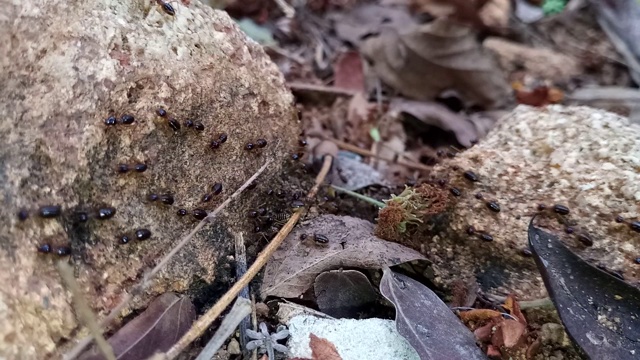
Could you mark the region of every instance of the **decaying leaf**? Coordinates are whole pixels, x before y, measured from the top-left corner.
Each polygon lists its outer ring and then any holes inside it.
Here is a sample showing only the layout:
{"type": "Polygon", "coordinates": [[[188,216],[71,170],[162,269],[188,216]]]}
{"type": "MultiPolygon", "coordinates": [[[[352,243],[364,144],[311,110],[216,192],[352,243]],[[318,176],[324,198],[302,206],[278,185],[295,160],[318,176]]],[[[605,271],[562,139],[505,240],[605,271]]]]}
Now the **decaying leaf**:
{"type": "Polygon", "coordinates": [[[399,332],[416,350],[422,360],[433,359],[486,359],[481,350],[476,346],[473,334],[468,330],[435,293],[420,283],[404,275],[392,271],[386,267],[380,285],[380,291],[396,307],[396,326],[399,332]]]}
{"type": "Polygon", "coordinates": [[[334,86],[338,88],[356,91],[360,93],[365,91],[364,84],[364,77],[360,55],[354,51],[350,51],[340,55],[334,66],[335,71],[334,78],[334,86]]]}
{"type": "Polygon", "coordinates": [[[394,98],[390,104],[389,111],[392,116],[397,116],[401,113],[405,113],[409,114],[425,123],[425,124],[435,126],[444,130],[453,132],[460,144],[466,147],[470,147],[474,141],[478,140],[478,136],[475,125],[465,117],[451,111],[444,106],[434,102],[428,102],[407,100],[400,98],[394,98]]]}
{"type": "Polygon", "coordinates": [[[569,336],[591,359],[606,360],[611,359],[637,359],[640,354],[640,290],[613,276],[590,265],[568,249],[554,236],[534,226],[532,220],[528,230],[529,244],[547,289],[556,307],[569,336]]]}
{"type": "Polygon", "coordinates": [[[505,28],[508,24],[509,16],[511,12],[511,4],[510,0],[412,0],[413,7],[437,17],[447,17],[461,22],[479,27],[505,28]]]}
{"type": "Polygon", "coordinates": [[[510,90],[505,78],[492,55],[478,42],[473,29],[452,22],[446,19],[438,19],[430,23],[419,25],[404,11],[396,7],[388,7],[365,5],[341,17],[336,17],[336,31],[340,37],[355,44],[368,64],[365,68],[368,89],[374,88],[373,79],[378,78],[385,84],[407,97],[419,100],[432,100],[445,90],[456,90],[468,105],[477,105],[487,109],[499,108],[508,103],[511,97],[510,90]]]}
{"type": "Polygon", "coordinates": [[[378,295],[366,276],[360,272],[355,270],[333,270],[322,273],[316,277],[314,285],[314,290],[318,307],[322,312],[336,318],[357,318],[359,313],[363,312],[377,301],[378,295]]]}
{"type": "Polygon", "coordinates": [[[342,217],[331,215],[323,215],[315,218],[295,229],[284,241],[265,268],[265,273],[260,292],[262,297],[273,296],[288,298],[298,297],[311,287],[317,275],[324,271],[337,269],[345,267],[378,269],[385,265],[390,266],[410,261],[424,258],[421,254],[402,245],[381,240],[373,235],[374,226],[368,221],[351,217],[342,217]],[[315,235],[324,235],[328,240],[327,244],[316,243],[313,239],[315,235]]]}
{"type": "MultiPolygon", "coordinates": [[[[165,352],[187,332],[196,317],[195,307],[187,297],[179,297],[172,293],[166,293],[156,298],[144,312],[129,322],[108,339],[118,360],[132,360],[145,359],[157,352],[165,352]]],[[[82,354],[78,359],[85,360],[98,360],[104,358],[95,348],[82,354]]]]}
{"type": "Polygon", "coordinates": [[[312,360],[342,360],[335,346],[329,341],[326,339],[320,338],[313,333],[309,335],[310,339],[310,343],[309,345],[312,351],[312,360]]]}

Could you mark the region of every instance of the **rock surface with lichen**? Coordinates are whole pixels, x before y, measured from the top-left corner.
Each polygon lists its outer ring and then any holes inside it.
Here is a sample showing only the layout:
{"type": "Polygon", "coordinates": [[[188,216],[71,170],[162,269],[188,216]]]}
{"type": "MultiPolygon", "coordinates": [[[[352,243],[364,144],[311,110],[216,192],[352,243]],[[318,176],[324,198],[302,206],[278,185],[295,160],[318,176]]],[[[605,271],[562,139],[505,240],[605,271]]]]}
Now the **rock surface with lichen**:
{"type": "Polygon", "coordinates": [[[4,3],[0,36],[0,117],[0,193],[3,199],[0,217],[0,358],[40,359],[50,357],[85,331],[76,323],[69,296],[58,278],[53,261],[70,261],[75,268],[78,281],[91,307],[101,316],[112,309],[141,276],[197,224],[192,215],[178,217],[178,208],[213,210],[269,159],[273,161],[254,188],[233,201],[223,216],[204,228],[160,273],[147,292],[132,304],[133,309],[143,307],[152,296],[169,291],[211,295],[211,289],[228,285],[234,232],[248,230],[243,213],[257,202],[264,185],[285,167],[297,141],[298,124],[290,93],[286,90],[283,77],[257,44],[247,39],[228,16],[196,2],[174,3],[175,17],[167,14],[153,1],[28,1],[4,3]],[[55,247],[70,246],[72,256],[64,257],[36,253],[36,246],[47,243],[55,247]],[[60,204],[63,210],[60,217],[45,220],[35,215],[39,205],[60,204]],[[183,126],[176,132],[166,122],[174,116],[181,124],[186,118],[204,124],[203,132],[183,126]],[[171,206],[145,200],[151,192],[162,194],[170,192],[176,201],[171,206]],[[104,125],[105,117],[133,114],[134,124],[104,125]],[[146,163],[146,172],[116,173],[116,165],[146,163]],[[104,206],[116,207],[115,217],[102,221],[95,218],[95,210],[104,206]],[[223,184],[223,192],[205,204],[200,201],[216,181],[223,184]],[[264,137],[269,145],[246,152],[245,143],[264,137]],[[133,233],[143,227],[153,233],[149,240],[135,241],[133,233]],[[223,132],[229,139],[214,151],[207,146],[223,132]],[[21,222],[16,215],[20,209],[28,209],[30,217],[21,222]],[[126,233],[133,241],[121,246],[117,240],[126,233]],[[155,114],[160,105],[168,111],[166,119],[155,114]],[[78,221],[80,211],[91,215],[87,222],[78,221]]]}
{"type": "Polygon", "coordinates": [[[521,300],[546,297],[544,285],[532,258],[523,251],[528,245],[527,228],[533,215],[539,213],[538,204],[544,204],[548,209],[540,213],[540,221],[546,228],[561,237],[566,245],[589,262],[617,274],[635,286],[640,284],[640,267],[634,260],[640,256],[640,233],[634,232],[627,224],[614,221],[617,215],[636,221],[640,215],[640,127],[617,115],[593,108],[552,106],[540,109],[521,106],[501,120],[493,131],[478,144],[450,161],[436,167],[432,180],[446,179],[446,188],[457,187],[463,195],[453,198],[453,208],[424,230],[429,240],[421,244],[421,249],[433,263],[436,283],[447,286],[457,279],[475,277],[483,290],[494,295],[517,294],[521,300]],[[549,210],[555,203],[567,206],[571,213],[561,216],[549,210]],[[471,182],[462,175],[466,170],[477,174],[478,182],[471,182]],[[486,204],[494,200],[501,207],[499,212],[491,211],[486,204]],[[484,241],[477,235],[482,232],[492,235],[494,241],[484,241]],[[589,241],[580,236],[588,236],[594,244],[588,247],[589,241]],[[474,235],[467,232],[471,225],[475,230],[474,235]],[[567,233],[566,226],[572,227],[573,233],[567,233]]]}

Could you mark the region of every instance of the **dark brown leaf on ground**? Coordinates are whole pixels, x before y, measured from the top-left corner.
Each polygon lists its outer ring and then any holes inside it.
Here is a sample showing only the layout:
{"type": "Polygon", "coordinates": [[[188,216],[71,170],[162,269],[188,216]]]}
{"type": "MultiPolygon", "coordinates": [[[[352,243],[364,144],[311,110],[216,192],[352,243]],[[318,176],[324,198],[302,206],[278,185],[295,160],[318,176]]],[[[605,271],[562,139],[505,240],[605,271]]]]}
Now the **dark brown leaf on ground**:
{"type": "Polygon", "coordinates": [[[365,275],[358,271],[354,270],[333,270],[324,272],[317,276],[314,285],[314,289],[316,300],[319,310],[326,314],[336,318],[358,318],[358,313],[363,313],[375,303],[378,297],[377,293],[365,275]]]}
{"type": "Polygon", "coordinates": [[[396,326],[399,332],[415,349],[422,360],[459,359],[486,359],[482,351],[476,346],[474,336],[460,321],[435,293],[420,283],[404,275],[394,272],[386,268],[380,284],[380,290],[385,297],[394,304],[396,311],[396,326]]]}
{"type": "Polygon", "coordinates": [[[590,265],[568,249],[554,236],[534,226],[532,220],[528,232],[529,244],[547,289],[556,307],[568,334],[589,358],[602,360],[615,359],[637,359],[640,353],[640,318],[637,313],[640,308],[640,290],[590,265]]]}
{"type": "MultiPolygon", "coordinates": [[[[145,359],[157,352],[164,352],[171,348],[186,332],[191,326],[196,317],[195,307],[187,297],[179,297],[172,293],[166,293],[156,298],[144,312],[129,322],[108,339],[118,360],[132,360],[145,359]]],[[[105,358],[94,348],[81,355],[78,359],[85,360],[96,360],[105,358]]]]}
{"type": "MultiPolygon", "coordinates": [[[[440,19],[419,26],[397,7],[389,7],[386,11],[398,16],[379,16],[385,14],[384,7],[364,5],[351,13],[340,17],[336,29],[339,36],[355,44],[369,65],[365,69],[365,78],[370,79],[378,77],[387,85],[407,97],[419,100],[432,100],[446,90],[455,90],[461,95],[467,105],[477,105],[486,109],[498,108],[506,105],[511,98],[510,89],[503,74],[492,55],[476,40],[476,34],[472,29],[452,22],[446,19],[440,19]]],[[[368,81],[368,87],[372,86],[374,82],[368,81]]]]}
{"type": "Polygon", "coordinates": [[[312,286],[317,275],[324,271],[337,269],[345,267],[378,269],[384,266],[391,266],[413,260],[425,259],[420,253],[398,244],[382,240],[373,235],[374,225],[365,220],[345,216],[323,215],[315,218],[293,230],[275,253],[265,268],[265,273],[260,292],[262,297],[273,296],[288,298],[294,298],[299,296],[312,286]],[[316,243],[313,236],[323,235],[328,240],[327,244],[316,243]]]}
{"type": "Polygon", "coordinates": [[[392,114],[408,113],[428,125],[435,126],[444,130],[453,132],[460,144],[466,147],[470,147],[474,141],[479,139],[475,125],[465,117],[451,111],[443,105],[433,102],[428,102],[407,100],[400,98],[394,98],[391,102],[389,110],[392,114]]]}
{"type": "Polygon", "coordinates": [[[312,360],[343,360],[335,347],[335,345],[328,340],[317,336],[312,333],[309,335],[310,339],[310,347],[312,351],[312,360]]]}

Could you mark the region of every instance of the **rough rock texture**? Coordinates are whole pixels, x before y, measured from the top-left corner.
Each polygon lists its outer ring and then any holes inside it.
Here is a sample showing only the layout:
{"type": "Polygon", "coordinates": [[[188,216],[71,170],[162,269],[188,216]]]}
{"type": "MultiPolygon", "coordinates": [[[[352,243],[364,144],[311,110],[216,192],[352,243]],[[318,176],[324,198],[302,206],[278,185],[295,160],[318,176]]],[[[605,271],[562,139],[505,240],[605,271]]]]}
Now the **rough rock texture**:
{"type": "Polygon", "coordinates": [[[449,185],[461,189],[462,196],[455,198],[454,209],[432,229],[430,241],[422,244],[422,250],[434,263],[435,281],[443,285],[460,278],[476,276],[482,289],[494,294],[517,293],[521,299],[533,299],[545,296],[544,286],[532,259],[523,255],[522,250],[527,247],[527,227],[539,203],[548,205],[561,204],[570,208],[570,213],[563,217],[546,210],[540,220],[544,225],[558,235],[578,254],[592,263],[618,273],[635,286],[639,285],[640,267],[634,260],[640,256],[640,234],[631,230],[628,225],[614,222],[616,214],[634,220],[640,216],[640,127],[617,115],[593,108],[551,106],[539,109],[522,106],[500,121],[495,129],[477,145],[437,168],[434,177],[448,179],[449,185]],[[488,243],[466,232],[469,226],[492,235],[494,240],[488,243]],[[578,234],[588,234],[594,245],[588,248],[578,240],[578,234]],[[489,210],[485,202],[496,200],[502,210],[498,213],[489,210]],[[478,176],[479,182],[468,181],[462,174],[469,169],[478,176]],[[566,234],[558,218],[563,219],[575,229],[573,234],[566,234]],[[484,201],[474,197],[478,192],[482,193],[484,201]]]}
{"type": "Polygon", "coordinates": [[[213,210],[270,158],[274,161],[258,182],[259,186],[233,202],[226,215],[208,226],[160,273],[147,294],[133,304],[134,309],[146,306],[149,297],[167,291],[202,293],[228,281],[228,255],[232,253],[232,231],[246,231],[250,225],[241,214],[256,204],[270,178],[280,173],[297,141],[298,125],[290,93],[286,90],[282,76],[257,44],[245,38],[227,15],[193,1],[187,6],[180,2],[170,2],[176,9],[175,17],[167,14],[153,1],[4,1],[0,25],[0,100],[0,195],[4,201],[0,213],[0,358],[45,359],[68,340],[80,335],[67,295],[59,280],[52,262],[59,259],[72,262],[90,305],[101,315],[116,305],[125,291],[138,282],[144,272],[197,224],[192,215],[178,217],[178,208],[213,210]],[[49,243],[54,247],[70,245],[72,256],[60,258],[35,252],[37,244],[49,243]],[[203,122],[204,132],[183,126],[175,133],[167,124],[168,117],[203,122]],[[64,215],[50,220],[34,216],[38,206],[60,204],[64,215]],[[118,163],[146,163],[149,168],[143,173],[117,174],[115,169],[118,163]],[[130,125],[105,126],[104,118],[132,114],[136,121],[130,125]],[[150,192],[174,194],[174,206],[145,200],[150,192]],[[200,201],[216,181],[223,184],[223,192],[207,204],[200,201]],[[96,220],[95,209],[111,205],[118,210],[110,220],[96,220]],[[244,150],[245,143],[264,137],[269,143],[265,149],[244,150]],[[133,241],[135,229],[148,228],[153,234],[147,241],[133,241]],[[214,152],[207,145],[224,131],[229,139],[214,152]],[[93,216],[86,222],[73,221],[81,210],[93,216]],[[16,213],[27,208],[31,216],[25,221],[19,221],[16,213]],[[170,115],[164,119],[154,113],[162,105],[170,115]],[[117,239],[127,233],[132,242],[121,246],[117,239]]]}

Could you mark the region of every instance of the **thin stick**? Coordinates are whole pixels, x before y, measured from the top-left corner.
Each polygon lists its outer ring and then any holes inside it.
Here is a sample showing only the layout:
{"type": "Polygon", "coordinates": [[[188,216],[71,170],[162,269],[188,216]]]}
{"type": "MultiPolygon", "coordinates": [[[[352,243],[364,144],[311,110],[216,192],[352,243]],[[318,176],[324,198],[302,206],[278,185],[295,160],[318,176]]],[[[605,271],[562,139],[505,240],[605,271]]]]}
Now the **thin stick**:
{"type": "Polygon", "coordinates": [[[342,192],[356,198],[364,201],[380,208],[385,208],[386,204],[377,200],[358,193],[341,187],[335,185],[331,185],[331,187],[340,192],[342,192]]]}
{"type": "MultiPolygon", "coordinates": [[[[134,287],[108,315],[100,324],[100,328],[102,329],[118,316],[122,310],[126,307],[131,299],[136,295],[141,293],[150,283],[151,278],[164,267],[178,251],[188,243],[198,231],[199,231],[209,222],[213,220],[232,200],[240,195],[267,167],[272,162],[268,159],[263,166],[237,190],[204,219],[197,224],[195,228],[178,243],[149,273],[145,275],[142,281],[134,287]]],[[[78,356],[85,347],[90,344],[93,339],[92,334],[80,340],[76,346],[64,356],[64,359],[72,359],[78,356]]]]}
{"type": "MultiPolygon", "coordinates": [[[[255,295],[251,294],[252,310],[251,319],[252,325],[252,329],[257,332],[257,315],[256,308],[255,295]]],[[[257,349],[254,349],[251,353],[251,360],[257,360],[257,349]]]]}
{"type": "Polygon", "coordinates": [[[283,12],[286,17],[290,19],[294,17],[295,15],[295,9],[290,5],[283,0],[275,0],[276,3],[283,12]]]}
{"type": "MultiPolygon", "coordinates": [[[[376,154],[368,150],[360,148],[354,145],[332,138],[324,136],[320,136],[322,139],[330,141],[336,144],[340,148],[346,150],[365,156],[374,157],[386,161],[393,163],[397,163],[406,167],[419,170],[427,171],[431,171],[432,168],[422,164],[410,161],[405,160],[400,158],[396,159],[389,158],[382,156],[376,154]]],[[[317,134],[313,134],[314,136],[317,134]]]]}
{"type": "Polygon", "coordinates": [[[213,336],[195,360],[209,360],[214,358],[216,352],[220,349],[223,344],[232,334],[238,326],[241,321],[251,314],[251,301],[245,298],[239,297],[234,304],[232,308],[221,323],[213,336]]]}
{"type": "Polygon", "coordinates": [[[334,158],[330,155],[325,155],[323,159],[323,164],[321,169],[316,178],[315,184],[310,190],[307,195],[307,199],[311,199],[315,197],[318,193],[319,189],[330,170],[334,158]]]}
{"type": "MultiPolygon", "coordinates": [[[[277,234],[259,255],[256,260],[242,277],[218,300],[214,306],[203,315],[194,323],[190,329],[166,354],[166,359],[174,359],[208,328],[211,324],[237,296],[240,292],[258,273],[271,257],[293,228],[301,217],[304,211],[302,209],[293,214],[277,234]]],[[[330,169],[332,162],[332,156],[325,156],[323,166],[316,178],[316,183],[309,192],[307,198],[314,198],[320,186],[330,169]]]]}
{"type": "MultiPolygon", "coordinates": [[[[243,235],[244,234],[240,233],[235,236],[235,249],[236,277],[241,277],[247,272],[246,250],[243,235]]],[[[246,331],[250,326],[250,317],[246,316],[239,324],[239,329],[240,335],[239,342],[242,350],[246,347],[247,340],[246,337],[246,331]]],[[[239,298],[246,298],[249,302],[249,286],[245,286],[239,294],[239,298]]]]}
{"type": "Polygon", "coordinates": [[[67,288],[71,292],[76,314],[79,319],[84,325],[88,327],[93,336],[95,336],[98,349],[103,356],[108,360],[117,360],[111,346],[105,339],[102,334],[101,328],[98,323],[93,312],[85,300],[79,287],[73,276],[73,271],[69,265],[63,261],[58,261],[57,266],[59,273],[67,288]]]}

